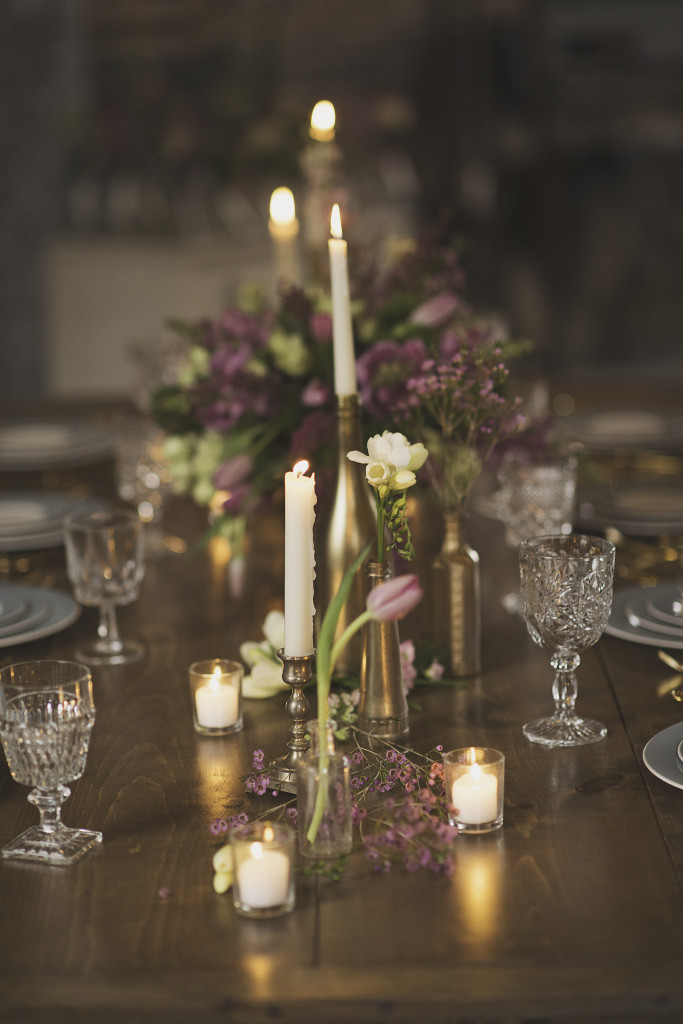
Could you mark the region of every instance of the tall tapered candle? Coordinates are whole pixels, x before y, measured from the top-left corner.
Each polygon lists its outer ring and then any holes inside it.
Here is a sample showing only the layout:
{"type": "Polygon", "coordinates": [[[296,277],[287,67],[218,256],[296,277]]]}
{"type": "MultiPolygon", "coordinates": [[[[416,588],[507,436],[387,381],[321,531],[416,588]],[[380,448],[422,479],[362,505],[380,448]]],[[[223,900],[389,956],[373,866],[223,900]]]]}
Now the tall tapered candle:
{"type": "Polygon", "coordinates": [[[347,244],[342,235],[340,210],[338,204],[333,205],[331,217],[331,237],[328,241],[332,303],[334,370],[335,390],[336,395],[348,395],[355,394],[357,389],[348,273],[347,244]]]}
{"type": "Polygon", "coordinates": [[[295,464],[292,471],[285,473],[285,631],[284,654],[293,658],[313,653],[313,622],[315,611],[314,607],[313,584],[315,569],[313,534],[315,495],[315,476],[304,476],[310,466],[305,460],[295,464]]]}

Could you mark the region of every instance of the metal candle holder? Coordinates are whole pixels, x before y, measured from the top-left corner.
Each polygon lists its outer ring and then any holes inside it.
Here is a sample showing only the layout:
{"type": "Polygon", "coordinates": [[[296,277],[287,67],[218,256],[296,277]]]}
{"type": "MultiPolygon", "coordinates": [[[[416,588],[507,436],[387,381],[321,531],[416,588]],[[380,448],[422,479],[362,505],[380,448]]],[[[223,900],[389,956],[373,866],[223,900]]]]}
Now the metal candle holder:
{"type": "Polygon", "coordinates": [[[287,656],[281,648],[277,653],[283,664],[282,679],[292,688],[285,707],[291,723],[287,754],[273,760],[268,764],[269,787],[275,790],[292,793],[296,793],[296,770],[299,759],[308,749],[310,745],[306,737],[305,723],[310,717],[310,706],[304,692],[304,687],[312,681],[315,656],[315,652],[308,655],[296,656],[287,656]]]}

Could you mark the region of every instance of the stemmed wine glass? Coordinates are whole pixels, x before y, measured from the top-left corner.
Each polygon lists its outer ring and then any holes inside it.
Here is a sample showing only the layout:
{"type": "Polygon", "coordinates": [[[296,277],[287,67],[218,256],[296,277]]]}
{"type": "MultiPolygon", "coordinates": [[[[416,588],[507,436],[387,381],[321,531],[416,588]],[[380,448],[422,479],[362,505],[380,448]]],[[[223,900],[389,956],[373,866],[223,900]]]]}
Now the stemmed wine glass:
{"type": "Polygon", "coordinates": [[[67,661],[35,661],[12,665],[0,670],[0,736],[10,771],[14,779],[21,784],[34,787],[27,799],[39,809],[40,823],[20,835],[1,851],[2,857],[65,865],[69,865],[102,842],[101,832],[68,828],[61,822],[61,805],[71,793],[66,784],[79,779],[84,771],[91,733],[95,718],[91,675],[87,666],[67,661]]]}
{"type": "Polygon", "coordinates": [[[144,574],[144,547],[143,524],[132,510],[107,510],[74,512],[65,519],[65,535],[67,572],[80,604],[100,606],[100,619],[97,639],[80,646],[75,655],[89,665],[119,665],[136,661],[144,655],[146,649],[139,642],[122,640],[119,633],[116,611],[116,606],[131,603],[138,597],[140,584],[144,574]]]}
{"type": "Polygon", "coordinates": [[[550,662],[556,673],[552,690],[555,706],[554,714],[525,724],[522,731],[530,741],[553,747],[577,746],[597,742],[606,737],[607,729],[600,722],[578,716],[575,711],[577,688],[575,672],[580,662],[580,653],[598,641],[608,621],[611,611],[615,548],[609,541],[592,536],[573,534],[568,536],[557,535],[523,539],[520,545],[520,574],[522,609],[529,633],[536,644],[551,652],[550,662]]]}

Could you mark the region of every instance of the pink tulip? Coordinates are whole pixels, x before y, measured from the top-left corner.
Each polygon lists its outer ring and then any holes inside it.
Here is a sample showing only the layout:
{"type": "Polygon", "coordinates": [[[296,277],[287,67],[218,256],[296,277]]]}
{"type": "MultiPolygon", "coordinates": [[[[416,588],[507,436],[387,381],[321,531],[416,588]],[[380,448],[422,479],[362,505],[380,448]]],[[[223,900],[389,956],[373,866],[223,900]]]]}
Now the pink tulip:
{"type": "Polygon", "coordinates": [[[395,621],[403,618],[416,607],[423,595],[417,575],[407,574],[390,579],[380,584],[369,593],[366,604],[367,609],[373,617],[381,621],[395,621]]]}
{"type": "Polygon", "coordinates": [[[252,471],[253,467],[253,463],[250,457],[245,454],[239,454],[223,462],[215,471],[212,480],[215,487],[220,490],[230,490],[238,484],[241,484],[252,471]]]}

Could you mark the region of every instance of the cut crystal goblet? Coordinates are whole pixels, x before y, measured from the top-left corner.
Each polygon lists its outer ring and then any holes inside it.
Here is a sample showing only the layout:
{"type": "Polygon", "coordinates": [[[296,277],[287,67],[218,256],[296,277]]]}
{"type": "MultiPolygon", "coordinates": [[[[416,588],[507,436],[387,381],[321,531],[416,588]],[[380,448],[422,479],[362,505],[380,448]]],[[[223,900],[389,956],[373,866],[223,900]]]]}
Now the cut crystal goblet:
{"type": "Polygon", "coordinates": [[[61,805],[71,793],[66,784],[79,779],[84,772],[90,738],[95,718],[91,674],[86,666],[74,662],[42,660],[12,665],[0,670],[0,737],[12,777],[21,784],[33,787],[27,798],[40,812],[40,822],[20,835],[0,851],[2,857],[62,865],[70,865],[102,842],[101,832],[69,828],[61,822],[61,805]]]}
{"type": "Polygon", "coordinates": [[[601,722],[578,716],[575,710],[577,694],[576,670],[580,663],[580,653],[598,641],[609,619],[612,599],[615,553],[614,545],[603,539],[587,535],[574,534],[567,536],[556,535],[524,539],[520,545],[520,575],[522,610],[530,636],[540,646],[551,653],[550,663],[556,672],[552,690],[555,706],[553,714],[524,724],[523,732],[530,741],[553,747],[577,746],[597,742],[606,737],[607,729],[601,722]]]}

